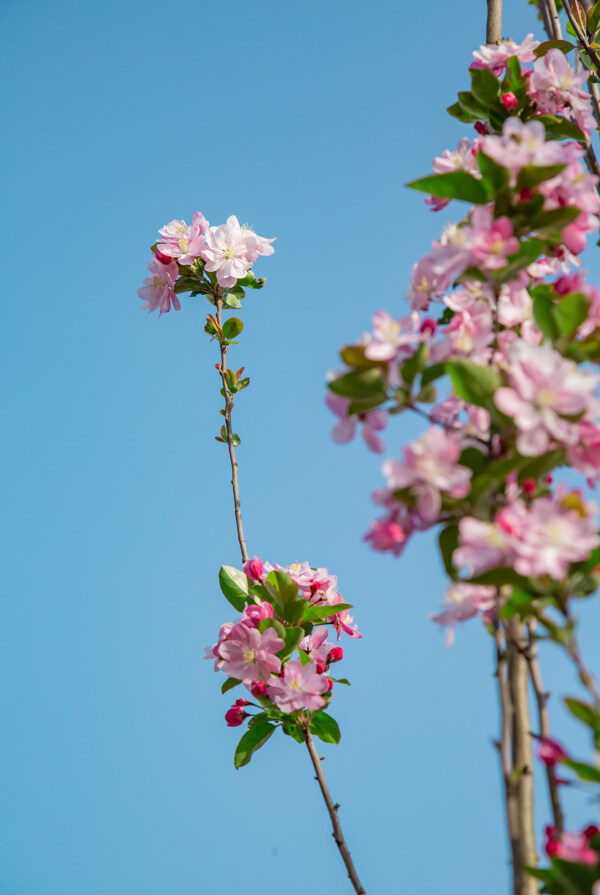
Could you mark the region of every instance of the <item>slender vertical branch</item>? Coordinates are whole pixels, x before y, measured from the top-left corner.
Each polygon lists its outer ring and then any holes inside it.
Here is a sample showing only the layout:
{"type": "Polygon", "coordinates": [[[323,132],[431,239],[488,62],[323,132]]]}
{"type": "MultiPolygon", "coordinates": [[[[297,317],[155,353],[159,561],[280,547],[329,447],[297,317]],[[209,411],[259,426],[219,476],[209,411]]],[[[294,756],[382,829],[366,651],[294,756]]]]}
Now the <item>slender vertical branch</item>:
{"type": "Polygon", "coordinates": [[[524,867],[537,865],[534,817],[534,784],[532,747],[528,689],[528,667],[524,652],[527,646],[523,624],[512,620],[506,623],[508,683],[513,707],[512,718],[512,773],[516,784],[519,818],[519,865],[514,868],[516,890],[522,895],[536,895],[538,887],[534,879],[525,873],[524,867]]]}
{"type": "Polygon", "coordinates": [[[545,30],[549,39],[556,40],[562,39],[562,31],[559,17],[556,6],[555,0],[541,0],[540,6],[545,30]]]}
{"type": "MultiPolygon", "coordinates": [[[[248,556],[242,522],[238,477],[238,465],[235,454],[231,416],[233,405],[233,397],[229,389],[226,375],[227,369],[227,347],[220,343],[220,365],[219,370],[225,395],[225,423],[228,449],[232,474],[231,482],[232,486],[237,534],[243,562],[248,560],[248,556]]],[[[216,319],[220,329],[222,325],[222,315],[223,301],[219,292],[215,297],[216,305],[216,319]]]]}
{"type": "Polygon", "coordinates": [[[496,44],[500,43],[502,35],[502,0],[487,0],[486,44],[496,44]]]}
{"type": "MultiPolygon", "coordinates": [[[[547,738],[551,736],[549,716],[547,705],[549,694],[544,690],[538,658],[537,644],[534,636],[536,624],[535,620],[529,623],[529,644],[525,654],[528,664],[530,677],[538,708],[539,731],[542,738],[547,738]]],[[[546,773],[554,826],[560,836],[564,829],[564,816],[560,802],[559,789],[557,782],[555,765],[546,765],[546,773]]]]}
{"type": "Polygon", "coordinates": [[[600,692],[593,676],[585,664],[580,649],[579,642],[573,630],[570,640],[566,645],[566,650],[575,665],[577,669],[580,681],[592,698],[596,711],[600,714],[600,692]]]}
{"type": "Polygon", "coordinates": [[[338,815],[339,805],[333,802],[321,765],[321,759],[318,754],[311,733],[307,730],[305,734],[306,744],[325,803],[331,820],[333,830],[332,834],[347,870],[349,878],[357,895],[367,895],[359,879],[351,857],[350,852],[344,838],[338,815]]]}

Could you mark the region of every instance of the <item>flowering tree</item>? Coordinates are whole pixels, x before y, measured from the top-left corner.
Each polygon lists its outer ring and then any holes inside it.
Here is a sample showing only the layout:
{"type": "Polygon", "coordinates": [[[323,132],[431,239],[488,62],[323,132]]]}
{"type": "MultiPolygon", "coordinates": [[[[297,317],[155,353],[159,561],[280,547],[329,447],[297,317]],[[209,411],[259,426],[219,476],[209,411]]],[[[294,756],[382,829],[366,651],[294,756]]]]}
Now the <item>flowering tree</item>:
{"type": "MultiPolygon", "coordinates": [[[[488,0],[487,44],[473,54],[469,88],[448,111],[476,132],[433,161],[433,174],[412,182],[435,212],[455,201],[467,203],[467,212],[457,224],[451,224],[413,268],[407,313],[374,312],[371,331],[341,350],[343,368],[330,376],[327,404],[338,419],[332,435],[339,444],[351,440],[359,427],[369,450],[381,454],[389,418],[412,412],[425,420],[424,434],[382,465],[385,482],[372,496],[381,513],[364,537],[374,550],[401,555],[414,534],[436,527],[449,584],[444,604],[432,617],[452,644],[457,624],[478,617],[492,640],[501,720],[498,740],[515,895],[539,893],[600,895],[600,828],[592,822],[581,831],[567,831],[561,801],[559,764],[585,785],[600,785],[600,693],[580,651],[574,602],[592,596],[600,582],[600,537],[590,493],[600,477],[600,292],[587,281],[578,259],[598,225],[600,171],[589,139],[600,111],[597,100],[595,43],[600,25],[600,7],[563,3],[575,45],[562,40],[555,0],[540,2],[540,14],[551,39],[541,44],[530,35],[521,43],[500,39],[500,2],[488,0]],[[541,676],[537,644],[549,641],[569,655],[586,697],[565,699],[566,708],[590,732],[591,754],[577,759],[551,736],[548,703],[541,676]],[[534,814],[534,743],[550,798],[553,822],[546,828],[546,867],[538,866],[534,814]],[[580,61],[573,69],[565,54],[575,50],[580,61]],[[529,688],[535,697],[536,720],[532,721],[529,688]]],[[[239,617],[223,624],[206,656],[225,677],[222,693],[240,687],[243,693],[224,715],[230,728],[248,724],[235,751],[234,766],[242,768],[276,731],[306,746],[332,822],[333,834],[355,892],[365,893],[348,850],[313,738],[339,743],[340,731],[329,710],[335,687],[349,682],[332,674],[343,655],[340,637],[361,638],[333,574],[306,562],[284,566],[249,557],[242,523],[233,414],[235,400],[251,380],[228,366],[228,352],[243,331],[243,320],[227,313],[240,310],[247,290],[264,286],[251,269],[260,256],[273,254],[273,244],[232,218],[213,228],[198,211],[189,226],[177,219],[161,229],[140,295],[148,311],[180,310],[179,294],[204,295],[212,305],[204,330],[217,344],[224,421],[216,440],[227,445],[242,569],[222,565],[218,577],[221,592],[239,617]]]]}

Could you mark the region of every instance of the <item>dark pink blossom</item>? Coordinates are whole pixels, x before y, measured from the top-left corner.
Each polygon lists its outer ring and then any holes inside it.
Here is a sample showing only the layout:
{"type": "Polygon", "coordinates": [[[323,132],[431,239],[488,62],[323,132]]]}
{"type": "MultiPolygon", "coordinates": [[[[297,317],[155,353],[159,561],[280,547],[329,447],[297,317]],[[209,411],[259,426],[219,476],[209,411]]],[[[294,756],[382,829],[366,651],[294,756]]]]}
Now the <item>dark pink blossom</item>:
{"type": "Polygon", "coordinates": [[[250,580],[254,581],[263,582],[264,578],[264,567],[261,559],[255,556],[252,560],[247,560],[243,566],[243,571],[250,580]]]}
{"type": "Polygon", "coordinates": [[[241,706],[235,704],[225,713],[225,718],[227,726],[234,727],[240,726],[248,715],[241,706]]]}
{"type": "Polygon", "coordinates": [[[560,744],[554,739],[547,737],[541,737],[537,753],[537,757],[548,767],[553,767],[564,759],[568,757],[568,755],[560,744]]]}
{"type": "Polygon", "coordinates": [[[547,855],[551,858],[557,858],[564,861],[592,866],[596,865],[600,859],[600,855],[590,847],[590,842],[598,834],[598,826],[591,825],[580,833],[565,832],[560,835],[553,826],[546,826],[546,839],[545,848],[547,855]]]}

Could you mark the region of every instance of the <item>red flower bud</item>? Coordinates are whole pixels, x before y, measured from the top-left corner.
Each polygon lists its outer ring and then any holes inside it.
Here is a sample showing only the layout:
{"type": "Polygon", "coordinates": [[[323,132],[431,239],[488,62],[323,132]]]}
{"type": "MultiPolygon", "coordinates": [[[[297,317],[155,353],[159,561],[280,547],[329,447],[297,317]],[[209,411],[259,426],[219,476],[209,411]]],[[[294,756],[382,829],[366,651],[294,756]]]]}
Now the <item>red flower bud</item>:
{"type": "Polygon", "coordinates": [[[553,480],[553,478],[551,475],[547,475],[544,479],[544,482],[549,485],[552,484],[553,480]]]}
{"type": "Polygon", "coordinates": [[[421,323],[420,330],[421,333],[429,333],[432,337],[436,331],[437,325],[436,321],[428,317],[421,323]]]}
{"type": "Polygon", "coordinates": [[[173,258],[165,254],[159,250],[156,250],[155,255],[156,260],[160,262],[165,265],[167,265],[173,261],[173,258]]]}
{"type": "Polygon", "coordinates": [[[510,111],[516,108],[518,104],[518,100],[514,93],[508,92],[501,95],[501,100],[506,109],[510,111]]]}
{"type": "Polygon", "coordinates": [[[332,679],[330,678],[325,678],[325,679],[327,682],[329,691],[331,691],[333,688],[334,683],[332,679]]]}
{"type": "Polygon", "coordinates": [[[255,556],[254,559],[246,561],[243,566],[243,571],[250,580],[262,582],[264,577],[264,567],[262,562],[259,558],[255,556]]]}
{"type": "Polygon", "coordinates": [[[553,767],[559,762],[566,758],[567,754],[563,748],[556,740],[542,736],[537,754],[539,759],[548,767],[553,767]]]}
{"type": "Polygon", "coordinates": [[[330,651],[327,658],[327,662],[328,664],[340,661],[343,657],[343,647],[333,647],[330,651]]]}
{"type": "Polygon", "coordinates": [[[325,667],[326,666],[321,663],[316,663],[316,670],[318,674],[323,674],[325,667]]]}
{"type": "Polygon", "coordinates": [[[267,690],[267,686],[265,682],[256,680],[251,683],[250,689],[253,696],[257,698],[261,698],[266,696],[267,690]]]}
{"type": "Polygon", "coordinates": [[[475,130],[479,133],[479,134],[484,135],[487,133],[487,129],[485,124],[481,122],[477,121],[474,125],[475,130]]]}
{"type": "Polygon", "coordinates": [[[537,483],[532,479],[530,478],[523,481],[522,485],[522,489],[524,493],[528,495],[532,495],[537,489],[537,483]]]}
{"type": "Polygon", "coordinates": [[[235,704],[238,706],[245,706],[250,704],[248,700],[244,698],[241,698],[237,699],[235,704]]]}
{"type": "Polygon", "coordinates": [[[242,724],[247,715],[242,708],[234,704],[225,714],[225,718],[227,726],[236,727],[242,724]]]}

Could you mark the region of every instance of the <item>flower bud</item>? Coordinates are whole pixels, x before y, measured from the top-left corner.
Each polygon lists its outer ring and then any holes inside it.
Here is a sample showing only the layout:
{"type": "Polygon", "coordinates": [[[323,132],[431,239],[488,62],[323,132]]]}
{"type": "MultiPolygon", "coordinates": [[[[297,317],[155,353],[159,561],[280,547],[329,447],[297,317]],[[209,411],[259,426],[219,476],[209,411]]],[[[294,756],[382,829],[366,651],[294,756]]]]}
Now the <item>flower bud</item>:
{"type": "Polygon", "coordinates": [[[321,663],[316,663],[316,671],[318,674],[322,674],[325,670],[325,666],[321,663]]]}
{"type": "Polygon", "coordinates": [[[250,580],[262,582],[264,578],[264,567],[262,562],[259,558],[255,556],[254,559],[246,561],[243,566],[243,571],[250,580]]]}
{"type": "Polygon", "coordinates": [[[328,689],[330,692],[333,688],[334,683],[332,679],[330,678],[325,678],[326,681],[328,685],[328,689]]]}
{"type": "Polygon", "coordinates": [[[534,494],[537,489],[537,484],[534,479],[529,478],[524,480],[522,484],[522,490],[526,495],[530,495],[534,494]]]}
{"type": "Polygon", "coordinates": [[[431,336],[434,336],[437,326],[436,321],[429,317],[422,321],[420,328],[420,333],[427,333],[431,336]]]}
{"type": "Polygon", "coordinates": [[[506,109],[510,111],[515,109],[518,104],[518,100],[514,93],[508,92],[501,95],[501,100],[506,109]]]}
{"type": "Polygon", "coordinates": [[[253,696],[257,698],[261,698],[266,696],[267,690],[267,684],[263,681],[256,680],[251,683],[250,690],[253,696]]]}
{"type": "Polygon", "coordinates": [[[154,256],[156,260],[165,265],[170,264],[174,259],[157,249],[154,256]]]}
{"type": "Polygon", "coordinates": [[[487,129],[485,124],[481,122],[477,121],[474,125],[475,130],[480,134],[483,135],[487,134],[487,129]]]}
{"type": "Polygon", "coordinates": [[[248,700],[244,698],[240,698],[236,700],[236,706],[246,706],[250,704],[248,700]]]}
{"type": "Polygon", "coordinates": [[[337,662],[342,660],[343,656],[343,647],[333,647],[330,651],[327,657],[327,662],[328,664],[337,662]]]}
{"type": "Polygon", "coordinates": [[[243,711],[243,708],[237,705],[233,705],[225,714],[225,718],[227,726],[234,727],[240,726],[247,716],[247,713],[243,711]]]}
{"type": "Polygon", "coordinates": [[[566,758],[567,754],[559,743],[555,740],[551,738],[543,737],[540,741],[537,754],[538,758],[548,767],[553,767],[559,762],[566,758]]]}

